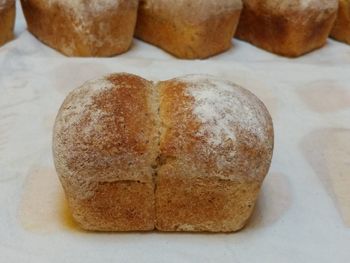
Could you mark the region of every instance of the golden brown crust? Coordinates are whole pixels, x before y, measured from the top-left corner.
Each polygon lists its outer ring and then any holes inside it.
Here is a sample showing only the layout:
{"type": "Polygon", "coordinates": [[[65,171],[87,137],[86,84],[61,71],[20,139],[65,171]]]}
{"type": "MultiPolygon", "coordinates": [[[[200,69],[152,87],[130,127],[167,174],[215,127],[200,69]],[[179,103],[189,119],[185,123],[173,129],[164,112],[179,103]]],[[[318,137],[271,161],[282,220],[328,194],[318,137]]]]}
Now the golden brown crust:
{"type": "MultiPolygon", "coordinates": [[[[220,13],[214,12],[215,14],[209,15],[203,18],[194,19],[190,19],[172,8],[150,8],[147,1],[143,1],[140,5],[138,13],[138,17],[135,35],[142,40],[146,41],[163,49],[177,57],[187,59],[206,58],[228,50],[231,46],[232,35],[234,34],[239,19],[241,7],[239,6],[220,13]],[[179,13],[178,17],[173,15],[179,13]]],[[[189,7],[184,5],[178,7],[184,10],[189,7]]],[[[208,15],[213,11],[207,10],[208,15]]]]}
{"type": "Polygon", "coordinates": [[[16,12],[15,1],[11,0],[7,0],[5,1],[0,3],[0,46],[1,46],[11,40],[15,36],[13,35],[15,20],[16,12]]]}
{"type": "Polygon", "coordinates": [[[51,4],[41,0],[21,0],[24,13],[28,26],[28,30],[40,40],[44,43],[53,48],[68,56],[96,56],[101,57],[106,56],[110,56],[122,53],[128,50],[132,42],[137,12],[137,0],[117,0],[114,5],[109,6],[104,9],[100,10],[89,9],[89,7],[81,8],[81,11],[70,8],[67,4],[61,4],[59,0],[51,4]]]}
{"type": "Polygon", "coordinates": [[[268,9],[262,2],[258,2],[261,4],[245,4],[241,16],[237,30],[236,37],[273,53],[290,57],[296,57],[304,54],[321,47],[325,44],[336,17],[336,2],[328,8],[310,8],[306,7],[302,9],[301,8],[283,9],[268,9]]]}
{"type": "Polygon", "coordinates": [[[154,228],[164,231],[200,231],[223,232],[235,231],[243,227],[252,212],[261,185],[270,165],[273,146],[273,130],[271,118],[264,105],[252,93],[231,83],[205,75],[191,75],[154,84],[136,76],[127,74],[114,74],[100,80],[88,82],[68,96],[60,109],[54,128],[53,149],[56,168],[65,191],[75,220],[85,229],[91,230],[110,231],[150,230],[154,228]]]}
{"type": "Polygon", "coordinates": [[[348,44],[350,44],[350,1],[348,0],[340,0],[339,2],[339,6],[337,18],[335,21],[334,26],[331,33],[331,37],[339,41],[344,42],[348,44]]]}
{"type": "Polygon", "coordinates": [[[139,77],[127,74],[115,74],[97,81],[88,82],[80,88],[75,90],[67,97],[58,114],[54,130],[53,147],[56,169],[67,195],[74,217],[84,228],[94,230],[113,230],[118,231],[137,230],[153,230],[154,213],[153,178],[153,166],[158,154],[158,132],[156,110],[152,105],[153,95],[150,87],[151,83],[139,77]],[[125,224],[124,215],[130,212],[129,202],[135,203],[133,208],[134,218],[129,218],[129,224],[125,224]],[[96,210],[96,206],[100,208],[104,204],[110,204],[105,208],[111,212],[105,217],[101,210],[96,210]],[[121,202],[117,203],[110,201],[120,195],[121,202]],[[109,223],[108,218],[114,221],[109,223]]]}

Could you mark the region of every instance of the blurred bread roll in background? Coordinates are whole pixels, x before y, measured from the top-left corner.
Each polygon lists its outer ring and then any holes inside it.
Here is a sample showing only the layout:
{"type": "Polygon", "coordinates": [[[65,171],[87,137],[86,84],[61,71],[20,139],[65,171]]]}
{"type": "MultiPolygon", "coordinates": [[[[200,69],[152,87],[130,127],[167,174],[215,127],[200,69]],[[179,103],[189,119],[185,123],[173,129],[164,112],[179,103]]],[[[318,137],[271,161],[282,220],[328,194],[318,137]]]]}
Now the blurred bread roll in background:
{"type": "Polygon", "coordinates": [[[44,43],[53,48],[68,56],[100,57],[116,55],[125,52],[130,48],[133,37],[137,14],[138,0],[102,0],[96,1],[74,0],[21,0],[23,10],[28,26],[28,30],[40,40],[44,43]]]}
{"type": "Polygon", "coordinates": [[[14,30],[16,11],[15,0],[0,0],[0,46],[4,45],[6,43],[12,39],[13,39],[14,35],[14,30]]]}
{"type": "Polygon", "coordinates": [[[331,37],[337,40],[345,43],[350,44],[350,1],[348,0],[339,0],[339,6],[337,18],[335,21],[334,26],[331,33],[331,37]]]}
{"type": "Polygon", "coordinates": [[[189,1],[181,0],[174,1],[170,0],[141,0],[138,15],[136,31],[136,37],[147,42],[157,46],[179,58],[192,59],[206,58],[228,50],[232,44],[232,37],[236,29],[242,7],[242,0],[221,0],[217,1],[205,0],[193,0],[189,1]]]}
{"type": "Polygon", "coordinates": [[[338,0],[243,0],[243,9],[238,27],[236,37],[270,52],[289,57],[296,57],[304,54],[321,47],[325,44],[332,28],[337,14],[338,0]]]}

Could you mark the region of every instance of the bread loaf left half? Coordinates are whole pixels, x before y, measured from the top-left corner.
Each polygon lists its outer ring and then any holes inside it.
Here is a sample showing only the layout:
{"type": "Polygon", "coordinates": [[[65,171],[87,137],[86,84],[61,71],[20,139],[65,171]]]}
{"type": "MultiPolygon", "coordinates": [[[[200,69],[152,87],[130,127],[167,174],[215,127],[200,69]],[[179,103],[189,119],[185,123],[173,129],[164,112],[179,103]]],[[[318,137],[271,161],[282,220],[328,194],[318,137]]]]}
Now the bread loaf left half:
{"type": "Polygon", "coordinates": [[[54,129],[53,142],[53,151],[56,169],[64,189],[74,218],[83,229],[103,231],[131,231],[152,230],[154,226],[155,215],[154,206],[154,196],[153,169],[158,153],[158,129],[159,123],[157,111],[157,96],[151,87],[152,83],[139,77],[128,74],[113,74],[104,78],[86,83],[81,87],[71,92],[65,100],[58,113],[54,129]]]}

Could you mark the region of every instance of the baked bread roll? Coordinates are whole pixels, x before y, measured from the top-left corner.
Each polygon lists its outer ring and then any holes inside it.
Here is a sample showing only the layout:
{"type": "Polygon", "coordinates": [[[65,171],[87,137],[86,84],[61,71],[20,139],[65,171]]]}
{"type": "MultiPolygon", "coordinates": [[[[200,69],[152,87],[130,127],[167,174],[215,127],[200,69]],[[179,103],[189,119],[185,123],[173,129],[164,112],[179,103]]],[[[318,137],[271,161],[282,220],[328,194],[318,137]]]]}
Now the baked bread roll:
{"type": "Polygon", "coordinates": [[[15,2],[14,0],[0,0],[0,46],[1,46],[9,41],[13,38],[13,32],[14,28],[16,11],[15,2]]]}
{"type": "Polygon", "coordinates": [[[270,165],[273,147],[273,130],[271,118],[264,105],[250,92],[231,83],[210,76],[196,75],[187,76],[158,83],[153,83],[136,76],[128,74],[113,74],[98,80],[88,82],[68,95],[60,109],[55,123],[53,139],[53,152],[56,169],[66,194],[74,217],[81,227],[88,230],[109,231],[137,231],[157,229],[163,231],[196,231],[227,232],[239,230],[245,225],[254,207],[261,185],[270,165]]]}
{"type": "Polygon", "coordinates": [[[128,50],[132,42],[137,13],[138,0],[102,0],[96,1],[74,0],[21,0],[23,10],[28,26],[28,30],[40,40],[44,43],[68,56],[81,56],[85,57],[94,56],[99,57],[116,55],[124,52],[128,50]]]}
{"type": "Polygon", "coordinates": [[[187,59],[206,58],[225,51],[231,47],[232,37],[236,29],[242,7],[241,0],[222,0],[218,1],[204,0],[193,0],[189,1],[179,0],[175,1],[169,0],[141,0],[138,15],[136,30],[136,37],[159,47],[167,51],[177,57],[187,59]]]}
{"type": "Polygon", "coordinates": [[[268,51],[281,55],[291,57],[296,57],[321,47],[325,44],[329,35],[335,19],[338,5],[338,0],[243,0],[244,6],[236,34],[237,38],[241,39],[268,51]]]}
{"type": "Polygon", "coordinates": [[[334,26],[331,32],[331,37],[337,40],[345,43],[350,44],[350,1],[348,0],[339,0],[339,6],[337,18],[335,21],[334,26]]]}

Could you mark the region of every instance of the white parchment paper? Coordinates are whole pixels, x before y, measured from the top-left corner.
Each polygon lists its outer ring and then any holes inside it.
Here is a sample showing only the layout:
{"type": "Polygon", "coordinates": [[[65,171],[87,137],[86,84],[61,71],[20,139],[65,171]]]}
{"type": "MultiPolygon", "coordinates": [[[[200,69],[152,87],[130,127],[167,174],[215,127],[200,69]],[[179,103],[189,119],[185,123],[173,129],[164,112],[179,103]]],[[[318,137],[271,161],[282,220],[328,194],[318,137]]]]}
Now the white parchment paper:
{"type": "Polygon", "coordinates": [[[324,48],[297,59],[289,59],[276,56],[239,41],[234,40],[234,48],[225,53],[207,60],[199,61],[177,60],[159,49],[136,40],[130,52],[113,58],[67,58],[42,44],[26,31],[22,14],[19,9],[16,30],[16,39],[0,49],[0,262],[187,262],[349,262],[350,252],[350,46],[330,40],[324,48]],[[217,234],[113,233],[88,233],[78,230],[72,223],[66,208],[64,197],[53,167],[51,152],[51,135],[54,119],[60,105],[69,91],[88,80],[108,73],[121,71],[138,74],[151,80],[162,80],[185,74],[206,73],[234,81],[250,90],[263,100],[272,114],[275,128],[275,150],[271,169],[265,180],[255,212],[246,228],[235,234],[217,234]]]}

